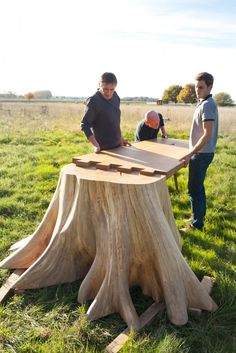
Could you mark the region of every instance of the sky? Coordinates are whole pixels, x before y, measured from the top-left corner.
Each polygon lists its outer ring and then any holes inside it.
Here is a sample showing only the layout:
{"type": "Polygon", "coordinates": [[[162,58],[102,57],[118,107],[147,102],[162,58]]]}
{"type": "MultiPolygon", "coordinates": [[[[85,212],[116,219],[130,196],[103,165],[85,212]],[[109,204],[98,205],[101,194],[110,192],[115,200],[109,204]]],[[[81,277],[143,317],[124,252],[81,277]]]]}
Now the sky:
{"type": "Polygon", "coordinates": [[[189,83],[194,83],[194,77],[200,72],[206,71],[212,74],[215,80],[212,93],[228,92],[236,103],[236,0],[197,0],[90,0],[0,0],[0,93],[11,91],[19,95],[38,90],[50,90],[54,96],[66,96],[87,97],[96,92],[100,75],[107,71],[115,73],[118,79],[117,92],[120,97],[135,96],[161,97],[165,89],[174,83],[183,86],[189,83]]]}

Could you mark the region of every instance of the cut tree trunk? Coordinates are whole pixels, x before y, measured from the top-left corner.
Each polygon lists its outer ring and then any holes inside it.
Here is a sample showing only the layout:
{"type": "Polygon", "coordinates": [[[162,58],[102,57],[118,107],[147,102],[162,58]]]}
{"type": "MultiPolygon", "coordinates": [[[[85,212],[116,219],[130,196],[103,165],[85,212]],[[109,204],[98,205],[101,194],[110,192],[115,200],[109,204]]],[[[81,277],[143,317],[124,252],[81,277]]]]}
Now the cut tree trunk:
{"type": "Polygon", "coordinates": [[[180,238],[171,209],[171,204],[164,176],[148,177],[144,176],[79,168],[74,165],[70,165],[63,168],[54,197],[42,222],[34,234],[14,253],[0,263],[0,267],[16,269],[28,268],[14,284],[14,289],[38,288],[73,281],[84,278],[78,293],[78,301],[82,303],[88,300],[93,300],[87,314],[89,319],[96,319],[115,312],[119,312],[129,327],[139,328],[139,320],[130,296],[129,289],[132,285],[140,285],[144,294],[151,296],[156,302],[165,301],[169,317],[174,324],[181,325],[187,322],[187,308],[191,307],[213,311],[216,305],[193,273],[183,257],[180,248],[180,238]],[[97,180],[93,180],[95,172],[97,180]]]}
{"type": "Polygon", "coordinates": [[[188,320],[187,308],[194,308],[212,311],[218,308],[214,302],[190,268],[182,255],[180,237],[173,214],[165,176],[161,175],[148,176],[137,173],[124,174],[113,170],[106,171],[93,168],[83,168],[70,164],[62,169],[55,194],[41,223],[34,234],[12,247],[15,251],[0,263],[0,267],[12,269],[27,269],[12,286],[15,290],[44,287],[83,279],[78,294],[78,302],[92,301],[87,313],[88,318],[93,320],[116,312],[120,314],[129,327],[140,328],[140,322],[130,295],[129,288],[134,285],[140,286],[144,294],[150,296],[157,302],[164,302],[171,322],[177,325],[184,325],[188,320]]]}

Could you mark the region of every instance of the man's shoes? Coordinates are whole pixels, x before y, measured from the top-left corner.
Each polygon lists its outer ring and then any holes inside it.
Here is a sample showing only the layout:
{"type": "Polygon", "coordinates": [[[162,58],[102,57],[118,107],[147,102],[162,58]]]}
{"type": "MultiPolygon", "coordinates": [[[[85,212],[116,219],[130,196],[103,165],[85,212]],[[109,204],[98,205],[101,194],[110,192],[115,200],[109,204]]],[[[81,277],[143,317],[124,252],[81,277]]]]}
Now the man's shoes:
{"type": "Polygon", "coordinates": [[[190,231],[201,230],[195,227],[190,223],[190,224],[187,225],[187,226],[180,228],[180,231],[186,232],[190,231]]]}

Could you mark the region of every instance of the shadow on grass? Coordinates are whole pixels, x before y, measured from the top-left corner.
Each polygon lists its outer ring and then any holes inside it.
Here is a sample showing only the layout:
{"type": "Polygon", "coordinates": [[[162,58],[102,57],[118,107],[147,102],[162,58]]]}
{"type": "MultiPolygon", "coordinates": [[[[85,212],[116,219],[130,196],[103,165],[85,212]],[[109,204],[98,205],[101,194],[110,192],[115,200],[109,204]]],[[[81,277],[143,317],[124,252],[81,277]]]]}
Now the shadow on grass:
{"type": "MultiPolygon", "coordinates": [[[[69,310],[73,311],[82,305],[78,303],[77,298],[78,293],[82,280],[81,280],[69,283],[37,289],[29,289],[25,290],[22,294],[22,298],[21,305],[22,309],[30,305],[39,305],[41,309],[42,313],[46,313],[50,311],[54,308],[64,306],[69,310]]],[[[139,286],[135,286],[130,289],[130,293],[133,303],[138,315],[141,315],[153,302],[152,298],[143,294],[141,289],[139,286]]],[[[88,309],[93,300],[89,300],[91,301],[86,302],[85,307],[88,309]]],[[[118,314],[112,314],[108,316],[110,317],[115,316],[117,320],[118,314]]],[[[98,320],[104,323],[107,318],[98,320]]],[[[120,318],[119,322],[125,324],[121,318],[120,318]]]]}
{"type": "MultiPolygon", "coordinates": [[[[40,310],[40,317],[49,317],[54,315],[54,321],[56,318],[58,326],[60,326],[60,319],[67,315],[71,320],[66,324],[74,325],[80,318],[83,312],[85,313],[88,309],[92,301],[88,301],[85,305],[78,304],[77,299],[78,291],[82,281],[76,281],[69,284],[64,284],[57,286],[53,286],[41,289],[35,289],[27,290],[22,294],[20,302],[21,311],[27,311],[31,308],[36,308],[36,310],[40,310]]],[[[89,341],[89,345],[94,346],[95,344],[99,352],[103,352],[106,346],[127,327],[120,315],[115,313],[92,322],[88,322],[89,329],[87,334],[89,335],[89,331],[100,330],[100,337],[90,337],[89,341]]],[[[136,310],[139,316],[153,303],[152,298],[143,295],[141,289],[136,286],[130,289],[130,293],[136,310]]],[[[63,320],[61,324],[63,327],[63,320]]]]}

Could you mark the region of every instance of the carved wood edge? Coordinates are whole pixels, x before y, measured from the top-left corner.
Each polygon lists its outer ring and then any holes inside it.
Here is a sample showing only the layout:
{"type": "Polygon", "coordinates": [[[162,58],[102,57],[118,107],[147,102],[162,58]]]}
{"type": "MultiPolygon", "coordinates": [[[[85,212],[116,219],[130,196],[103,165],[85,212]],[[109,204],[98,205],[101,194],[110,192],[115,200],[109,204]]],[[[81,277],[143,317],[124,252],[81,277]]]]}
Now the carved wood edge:
{"type": "Polygon", "coordinates": [[[72,163],[73,163],[78,167],[99,169],[108,171],[111,170],[115,170],[119,172],[128,173],[138,172],[142,175],[149,176],[160,175],[164,175],[168,178],[172,176],[174,176],[175,180],[175,186],[178,193],[177,174],[178,170],[183,167],[183,162],[180,164],[167,171],[161,169],[149,167],[143,167],[133,166],[129,164],[126,165],[125,163],[120,164],[109,162],[104,161],[104,162],[92,160],[93,159],[85,159],[87,158],[82,159],[79,157],[73,157],[72,159],[72,163]]]}
{"type": "MultiPolygon", "coordinates": [[[[152,168],[144,167],[131,166],[130,164],[126,165],[124,162],[122,165],[113,163],[102,162],[90,160],[82,160],[78,158],[80,157],[76,157],[72,158],[72,164],[73,162],[76,166],[84,168],[88,168],[92,167],[96,169],[106,170],[107,171],[113,169],[117,170],[118,172],[127,173],[139,172],[141,175],[152,176],[157,175],[155,174],[167,175],[165,171],[152,168]]],[[[172,174],[172,169],[171,171],[168,175],[169,176],[173,175],[172,174]]],[[[176,166],[173,170],[173,172],[176,168],[176,166]]]]}
{"type": "Polygon", "coordinates": [[[14,289],[13,288],[14,284],[25,271],[25,269],[17,269],[11,274],[5,282],[0,289],[0,304],[1,304],[5,303],[8,299],[14,295],[14,294],[22,292],[23,291],[18,291],[14,289]]]}
{"type": "MultiPolygon", "coordinates": [[[[140,317],[140,325],[139,329],[135,331],[135,335],[142,329],[146,326],[151,323],[155,316],[165,308],[165,304],[163,302],[159,303],[154,302],[140,317]]],[[[126,328],[123,332],[116,337],[105,349],[105,353],[115,353],[119,352],[126,342],[128,341],[130,332],[131,332],[130,328],[126,328]]],[[[214,279],[208,276],[204,276],[200,284],[204,287],[208,294],[210,294],[214,283],[214,279]]],[[[193,308],[189,308],[190,311],[199,314],[201,314],[202,310],[200,309],[193,308]]]]}

